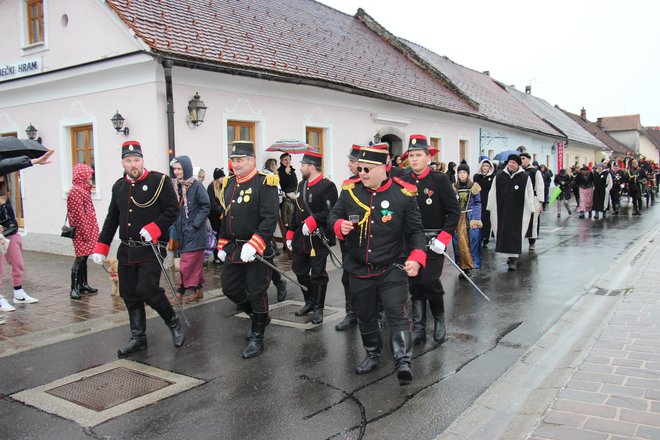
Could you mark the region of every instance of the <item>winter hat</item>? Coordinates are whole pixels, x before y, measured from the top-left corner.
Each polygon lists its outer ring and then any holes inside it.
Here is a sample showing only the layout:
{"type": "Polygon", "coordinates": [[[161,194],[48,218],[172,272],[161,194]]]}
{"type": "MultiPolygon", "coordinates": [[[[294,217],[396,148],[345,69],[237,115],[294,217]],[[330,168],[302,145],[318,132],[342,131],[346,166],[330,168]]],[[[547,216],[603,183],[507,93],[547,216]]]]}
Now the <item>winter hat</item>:
{"type": "Polygon", "coordinates": [[[469,176],[470,172],[470,169],[466,161],[464,159],[459,165],[457,168],[457,173],[461,171],[466,171],[469,176]]]}
{"type": "Polygon", "coordinates": [[[596,163],[595,167],[597,168],[600,167],[604,168],[605,166],[603,162],[600,162],[596,163]]]}
{"type": "Polygon", "coordinates": [[[225,177],[225,174],[223,168],[215,168],[213,174],[213,179],[216,180],[220,178],[225,177]]]}
{"type": "Polygon", "coordinates": [[[531,156],[530,154],[526,152],[523,152],[519,154],[520,158],[524,158],[523,157],[527,158],[531,160],[531,156]]]}
{"type": "Polygon", "coordinates": [[[522,163],[521,159],[521,155],[515,154],[510,154],[507,159],[507,162],[512,160],[516,162],[519,165],[523,164],[522,163]]]}

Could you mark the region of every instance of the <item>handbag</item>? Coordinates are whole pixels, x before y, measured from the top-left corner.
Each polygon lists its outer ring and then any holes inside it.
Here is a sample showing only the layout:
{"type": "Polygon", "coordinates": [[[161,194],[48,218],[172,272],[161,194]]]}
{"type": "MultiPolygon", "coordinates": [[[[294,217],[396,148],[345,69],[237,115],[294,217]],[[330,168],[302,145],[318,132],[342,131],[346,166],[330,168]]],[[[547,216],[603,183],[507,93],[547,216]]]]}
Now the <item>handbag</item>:
{"type": "Polygon", "coordinates": [[[75,226],[70,226],[68,223],[68,212],[65,217],[65,221],[64,224],[61,229],[61,237],[73,239],[75,238],[75,234],[76,228],[75,226]]]}

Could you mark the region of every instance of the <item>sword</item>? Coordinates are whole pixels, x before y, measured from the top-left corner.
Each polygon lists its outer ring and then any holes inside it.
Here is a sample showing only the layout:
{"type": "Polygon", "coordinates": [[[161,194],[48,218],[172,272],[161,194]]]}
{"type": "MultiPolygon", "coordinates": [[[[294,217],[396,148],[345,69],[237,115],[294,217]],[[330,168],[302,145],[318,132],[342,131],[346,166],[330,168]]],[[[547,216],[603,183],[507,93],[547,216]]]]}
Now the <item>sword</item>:
{"type": "Polygon", "coordinates": [[[298,286],[304,291],[307,292],[307,287],[299,283],[277,267],[269,262],[261,256],[258,254],[254,254],[255,258],[273,270],[277,271],[279,273],[288,280],[292,282],[298,286]]]}
{"type": "Polygon", "coordinates": [[[154,243],[150,241],[149,243],[164,274],[171,288],[175,301],[182,316],[188,328],[190,328],[190,324],[184,312],[181,304],[177,296],[171,279],[168,273],[164,267],[161,257],[154,243]]]}
{"type": "Polygon", "coordinates": [[[442,253],[452,264],[472,285],[487,301],[490,301],[490,298],[484,294],[481,290],[465,273],[455,261],[444,251],[442,253]]]}
{"type": "Polygon", "coordinates": [[[330,253],[331,261],[333,265],[337,268],[344,269],[340,259],[336,255],[332,250],[329,244],[327,237],[322,233],[320,229],[317,228],[312,235],[315,235],[320,238],[320,239],[324,245],[330,253]]]}

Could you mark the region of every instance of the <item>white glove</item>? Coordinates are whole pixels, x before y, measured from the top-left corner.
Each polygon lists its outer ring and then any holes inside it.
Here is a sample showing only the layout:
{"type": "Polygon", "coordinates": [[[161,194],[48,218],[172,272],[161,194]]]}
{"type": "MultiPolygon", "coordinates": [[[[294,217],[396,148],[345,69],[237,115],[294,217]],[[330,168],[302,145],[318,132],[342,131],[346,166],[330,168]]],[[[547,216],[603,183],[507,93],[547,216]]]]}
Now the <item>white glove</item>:
{"type": "Polygon", "coordinates": [[[139,233],[142,238],[147,242],[152,242],[152,238],[149,232],[144,228],[142,228],[139,233]]]}
{"type": "Polygon", "coordinates": [[[304,223],[302,229],[302,233],[304,236],[308,236],[310,235],[310,231],[306,223],[304,223]]]}
{"type": "Polygon", "coordinates": [[[290,250],[288,251],[292,251],[292,240],[286,240],[286,247],[290,250]]]}
{"type": "Polygon", "coordinates": [[[446,246],[440,241],[436,238],[434,238],[429,246],[429,249],[434,252],[438,254],[442,254],[446,249],[446,246]]]}
{"type": "Polygon", "coordinates": [[[226,256],[227,255],[225,251],[223,250],[218,250],[217,253],[218,258],[223,262],[225,262],[226,256]]]}
{"type": "Polygon", "coordinates": [[[242,248],[240,257],[243,262],[248,263],[254,260],[255,260],[256,249],[251,245],[249,243],[245,243],[242,248]]]}
{"type": "Polygon", "coordinates": [[[104,261],[106,257],[103,255],[99,253],[92,253],[91,256],[92,261],[97,264],[103,264],[104,261]]]}

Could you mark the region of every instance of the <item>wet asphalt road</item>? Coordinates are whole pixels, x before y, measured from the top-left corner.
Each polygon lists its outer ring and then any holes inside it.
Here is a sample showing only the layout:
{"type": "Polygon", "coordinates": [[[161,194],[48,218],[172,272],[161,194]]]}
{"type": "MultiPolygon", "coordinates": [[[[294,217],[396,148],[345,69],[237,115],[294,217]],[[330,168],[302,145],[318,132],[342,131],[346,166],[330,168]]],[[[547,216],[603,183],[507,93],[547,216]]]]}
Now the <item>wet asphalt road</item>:
{"type": "MultiPolygon", "coordinates": [[[[456,269],[446,264],[443,277],[449,338],[445,344],[437,348],[429,332],[427,345],[415,347],[413,365],[414,380],[412,386],[398,387],[387,339],[380,368],[368,375],[354,375],[354,367],[364,356],[357,328],[342,333],[334,330],[335,321],[307,331],[276,325],[267,327],[265,354],[249,361],[240,358],[249,321],[235,317],[235,306],[226,298],[187,311],[192,324],[185,347],[174,350],[168,330],[157,317],[148,321],[149,349],[129,359],[206,381],[201,386],[88,429],[72,422],[31,408],[8,397],[12,393],[44,384],[82,370],[116,360],[116,348],[128,339],[127,327],[116,328],[0,359],[0,436],[4,438],[57,439],[109,438],[162,439],[201,438],[228,439],[432,439],[440,433],[553,325],[580,296],[586,294],[595,278],[611,267],[613,259],[652,228],[660,219],[658,208],[647,209],[641,218],[624,215],[597,221],[565,216],[557,220],[554,207],[542,216],[541,236],[535,252],[524,251],[518,272],[507,272],[504,258],[494,253],[493,246],[483,254],[483,269],[473,272],[473,279],[493,300],[488,303],[464,281],[458,280],[456,269]]],[[[332,270],[326,304],[343,308],[343,294],[337,270],[332,270]]],[[[301,299],[300,292],[289,284],[289,299],[301,299]]]]}

